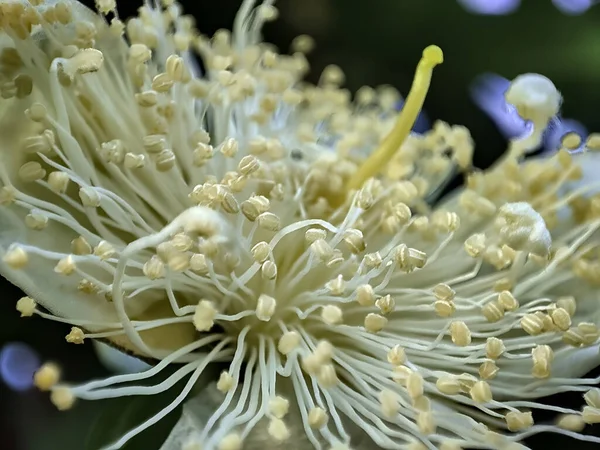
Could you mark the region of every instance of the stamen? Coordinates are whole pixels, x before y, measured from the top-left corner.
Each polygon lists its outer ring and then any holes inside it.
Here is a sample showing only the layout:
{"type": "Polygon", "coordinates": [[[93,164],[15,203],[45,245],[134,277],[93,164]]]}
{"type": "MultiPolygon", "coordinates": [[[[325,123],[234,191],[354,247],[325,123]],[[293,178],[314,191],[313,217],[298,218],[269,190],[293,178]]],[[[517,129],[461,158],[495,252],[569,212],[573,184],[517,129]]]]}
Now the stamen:
{"type": "Polygon", "coordinates": [[[423,55],[417,67],[412,86],[402,110],[392,130],[379,146],[359,168],[349,181],[346,187],[349,190],[360,188],[368,179],[381,171],[400,147],[410,132],[420,112],[430,85],[433,68],[443,62],[443,52],[438,46],[429,46],[423,51],[423,55]]]}

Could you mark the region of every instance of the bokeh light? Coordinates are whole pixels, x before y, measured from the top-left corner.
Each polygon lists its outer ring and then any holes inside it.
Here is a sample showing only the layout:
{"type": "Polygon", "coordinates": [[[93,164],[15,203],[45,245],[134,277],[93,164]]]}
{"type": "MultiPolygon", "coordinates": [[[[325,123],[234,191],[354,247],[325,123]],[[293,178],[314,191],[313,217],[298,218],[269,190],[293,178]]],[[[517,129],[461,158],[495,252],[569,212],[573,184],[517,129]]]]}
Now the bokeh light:
{"type": "Polygon", "coordinates": [[[5,384],[15,391],[25,391],[32,387],[33,383],[33,375],[40,365],[40,359],[35,351],[26,344],[18,342],[14,342],[5,344],[0,351],[0,377],[5,384]]]}
{"type": "MultiPolygon", "coordinates": [[[[506,102],[505,93],[509,86],[510,81],[496,74],[487,73],[478,77],[471,85],[471,96],[475,104],[488,115],[505,138],[510,139],[529,133],[531,125],[519,116],[515,108],[506,102]]],[[[566,133],[575,132],[579,134],[584,141],[587,136],[587,129],[578,121],[567,118],[555,118],[544,135],[542,146],[544,151],[552,152],[560,148],[562,138],[566,133]]]]}
{"type": "Polygon", "coordinates": [[[520,6],[521,0],[459,0],[459,3],[467,10],[473,13],[489,15],[504,15],[509,14],[517,10],[520,6]]]}
{"type": "Polygon", "coordinates": [[[596,3],[598,3],[593,0],[552,0],[555,6],[562,12],[566,14],[573,15],[577,15],[585,13],[588,9],[596,3]]]}
{"type": "Polygon", "coordinates": [[[519,116],[515,108],[508,104],[505,99],[505,93],[509,87],[510,81],[498,75],[490,73],[479,75],[472,84],[470,88],[472,100],[482,110],[490,117],[504,137],[508,139],[526,134],[529,130],[530,125],[519,116]]]}

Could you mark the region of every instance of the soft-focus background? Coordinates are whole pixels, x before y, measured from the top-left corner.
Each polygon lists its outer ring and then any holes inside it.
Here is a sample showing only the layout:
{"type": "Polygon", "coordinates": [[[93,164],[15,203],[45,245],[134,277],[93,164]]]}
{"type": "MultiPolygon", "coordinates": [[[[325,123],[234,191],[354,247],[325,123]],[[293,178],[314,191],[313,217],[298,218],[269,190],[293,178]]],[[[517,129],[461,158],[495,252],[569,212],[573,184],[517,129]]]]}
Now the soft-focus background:
{"type": "MultiPolygon", "coordinates": [[[[600,7],[590,0],[279,0],[281,18],[264,30],[267,39],[285,52],[294,36],[305,33],[317,39],[317,47],[310,57],[312,65],[311,80],[316,81],[326,64],[336,63],[345,70],[348,89],[355,90],[362,85],[392,84],[406,95],[422,49],[433,42],[444,49],[446,62],[435,71],[433,85],[425,105],[426,115],[419,124],[421,131],[437,119],[468,126],[477,143],[475,161],[477,166],[486,167],[505,149],[506,138],[523,132],[524,126],[504,102],[502,95],[507,80],[523,72],[539,72],[552,79],[564,95],[563,121],[556,124],[546,138],[543,150],[552,151],[565,131],[573,129],[583,132],[600,130],[600,7]]],[[[99,363],[89,343],[81,346],[69,345],[63,340],[70,327],[33,318],[20,320],[14,306],[21,293],[0,279],[2,290],[0,305],[0,448],[6,450],[94,450],[105,434],[119,433],[119,428],[126,425],[119,417],[139,414],[135,401],[81,402],[69,413],[57,413],[45,395],[30,389],[31,374],[40,361],[52,360],[61,364],[68,380],[81,381],[109,373],[99,363]]],[[[199,29],[205,34],[229,27],[241,0],[180,0],[185,9],[196,17],[199,29]]],[[[573,444],[557,436],[541,436],[529,442],[533,449],[573,444]]],[[[153,450],[158,448],[161,435],[132,442],[128,449],[153,450]]],[[[123,16],[133,14],[140,1],[121,0],[120,9],[123,16]]],[[[580,397],[563,396],[553,399],[554,404],[577,407],[580,397]]],[[[593,444],[576,443],[578,449],[593,448],[593,444]]],[[[168,419],[163,426],[168,430],[170,423],[168,419]]]]}

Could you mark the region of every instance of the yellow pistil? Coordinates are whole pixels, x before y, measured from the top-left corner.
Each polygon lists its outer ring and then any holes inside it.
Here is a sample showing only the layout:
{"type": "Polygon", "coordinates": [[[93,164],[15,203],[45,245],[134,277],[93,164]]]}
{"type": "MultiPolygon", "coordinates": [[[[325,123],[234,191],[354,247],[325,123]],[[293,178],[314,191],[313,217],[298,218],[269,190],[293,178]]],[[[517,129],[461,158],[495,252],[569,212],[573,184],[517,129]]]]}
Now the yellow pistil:
{"type": "Polygon", "coordinates": [[[443,52],[438,46],[432,45],[426,48],[417,67],[412,86],[403,108],[392,131],[388,134],[381,144],[359,168],[357,172],[348,180],[347,191],[360,188],[366,180],[372,177],[382,170],[400,147],[412,129],[422,107],[430,85],[433,68],[443,62],[443,52]]]}

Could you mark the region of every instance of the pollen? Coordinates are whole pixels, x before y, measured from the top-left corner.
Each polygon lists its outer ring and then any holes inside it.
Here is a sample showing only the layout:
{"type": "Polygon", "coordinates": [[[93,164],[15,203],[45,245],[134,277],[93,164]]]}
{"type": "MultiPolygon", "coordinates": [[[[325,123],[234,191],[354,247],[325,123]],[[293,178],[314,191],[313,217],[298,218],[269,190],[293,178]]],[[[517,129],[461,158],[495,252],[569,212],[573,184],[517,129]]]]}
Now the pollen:
{"type": "Polygon", "coordinates": [[[49,391],[59,382],[60,378],[60,372],[59,367],[52,363],[46,363],[39,368],[34,375],[34,383],[36,387],[42,391],[49,391]]]}
{"type": "Polygon", "coordinates": [[[21,317],[29,317],[33,315],[36,308],[37,304],[31,297],[26,296],[21,298],[17,301],[16,308],[21,315],[21,317]]]}

